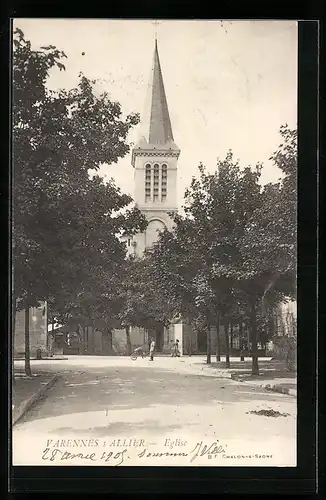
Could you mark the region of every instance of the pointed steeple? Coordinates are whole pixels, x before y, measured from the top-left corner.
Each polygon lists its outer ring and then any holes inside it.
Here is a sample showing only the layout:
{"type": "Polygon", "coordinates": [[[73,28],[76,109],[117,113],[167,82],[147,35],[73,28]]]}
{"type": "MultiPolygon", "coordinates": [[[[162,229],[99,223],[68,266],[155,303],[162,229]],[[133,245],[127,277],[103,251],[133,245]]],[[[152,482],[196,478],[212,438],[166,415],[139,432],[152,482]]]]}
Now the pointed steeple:
{"type": "Polygon", "coordinates": [[[158,52],[157,40],[155,38],[155,43],[153,63],[150,82],[147,95],[144,115],[141,118],[141,125],[140,140],[136,146],[143,149],[179,149],[174,142],[173,134],[163,80],[162,72],[158,52]]]}

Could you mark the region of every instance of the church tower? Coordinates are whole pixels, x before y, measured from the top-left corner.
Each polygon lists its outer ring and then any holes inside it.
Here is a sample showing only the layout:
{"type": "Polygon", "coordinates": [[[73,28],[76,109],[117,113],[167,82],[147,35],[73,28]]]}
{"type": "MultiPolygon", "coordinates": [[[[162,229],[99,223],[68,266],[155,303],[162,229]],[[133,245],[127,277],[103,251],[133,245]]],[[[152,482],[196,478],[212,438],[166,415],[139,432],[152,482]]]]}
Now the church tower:
{"type": "MultiPolygon", "coordinates": [[[[165,228],[172,229],[173,221],[169,214],[178,211],[177,196],[177,163],[180,151],[174,140],[163,80],[157,44],[155,39],[154,55],[150,81],[147,93],[144,112],[141,118],[139,139],[133,148],[131,162],[134,169],[134,201],[148,221],[148,225],[144,233],[123,237],[127,244],[127,252],[141,258],[146,249],[151,247],[157,240],[160,232],[165,228]]],[[[130,329],[130,335],[133,346],[147,345],[149,336],[154,336],[156,341],[156,352],[170,353],[171,341],[178,338],[182,341],[181,325],[170,325],[169,329],[162,326],[150,332],[135,326],[130,329]]],[[[122,330],[115,330],[115,341],[123,341],[126,333],[122,330]]]]}
{"type": "Polygon", "coordinates": [[[132,245],[128,240],[128,251],[141,256],[146,248],[150,247],[158,239],[158,232],[166,228],[171,229],[173,222],[168,212],[177,212],[177,162],[180,150],[174,141],[159,57],[157,43],[155,39],[154,56],[150,82],[147,95],[144,114],[141,118],[140,137],[132,151],[132,165],[134,169],[134,199],[138,207],[148,219],[148,226],[146,231],[133,237],[132,245]]]}

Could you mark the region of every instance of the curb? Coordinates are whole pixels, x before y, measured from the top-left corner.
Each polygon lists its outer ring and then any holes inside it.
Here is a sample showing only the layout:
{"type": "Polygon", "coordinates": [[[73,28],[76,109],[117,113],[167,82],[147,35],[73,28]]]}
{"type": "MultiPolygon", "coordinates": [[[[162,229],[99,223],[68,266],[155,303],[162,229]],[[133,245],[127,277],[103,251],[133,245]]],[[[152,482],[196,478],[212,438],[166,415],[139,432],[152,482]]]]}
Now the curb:
{"type": "Polygon", "coordinates": [[[59,377],[59,374],[55,374],[48,382],[35,393],[33,394],[27,399],[22,402],[15,411],[15,417],[12,411],[12,425],[13,427],[29,409],[52,387],[59,377]]]}
{"type": "Polygon", "coordinates": [[[278,384],[270,385],[272,384],[253,384],[248,381],[241,380],[236,374],[231,374],[231,379],[252,387],[257,387],[262,388],[268,391],[284,394],[289,395],[296,397],[297,396],[297,392],[295,389],[291,389],[278,384]]]}
{"type": "Polygon", "coordinates": [[[49,361],[64,360],[68,360],[68,357],[60,356],[54,356],[50,357],[51,356],[47,357],[43,357],[39,359],[35,358],[35,357],[30,359],[32,360],[37,361],[49,361]]]}
{"type": "MultiPolygon", "coordinates": [[[[52,357],[43,357],[40,359],[38,359],[35,357],[30,358],[31,361],[47,361],[64,360],[68,360],[68,357],[58,356],[59,357],[54,356],[52,357]]],[[[14,361],[24,361],[24,358],[14,358],[14,361]]]]}
{"type": "Polygon", "coordinates": [[[296,397],[297,395],[297,391],[294,389],[287,388],[280,385],[272,385],[269,384],[261,386],[265,389],[269,391],[280,393],[293,396],[296,397]]]}
{"type": "MultiPolygon", "coordinates": [[[[262,388],[268,391],[289,395],[297,398],[297,390],[288,388],[278,384],[271,385],[266,383],[258,384],[253,384],[249,381],[245,381],[241,379],[238,374],[224,371],[215,374],[216,378],[224,378],[233,380],[241,383],[251,387],[257,387],[262,388]]],[[[201,369],[201,373],[198,372],[198,374],[202,374],[202,372],[206,370],[203,366],[201,369]]]]}
{"type": "Polygon", "coordinates": [[[297,398],[297,390],[288,388],[278,384],[273,385],[265,383],[257,384],[253,384],[249,382],[251,381],[242,380],[239,374],[221,370],[221,371],[216,370],[215,374],[211,369],[207,369],[206,364],[200,368],[201,369],[192,367],[189,373],[192,372],[193,375],[201,376],[205,372],[211,376],[216,378],[225,379],[230,379],[234,381],[239,382],[253,388],[257,388],[257,387],[273,392],[289,395],[297,398]]]}
{"type": "Polygon", "coordinates": [[[204,368],[206,367],[203,367],[199,370],[192,370],[192,373],[198,375],[203,375],[203,372],[206,373],[210,376],[218,378],[225,378],[229,379],[232,378],[230,373],[221,371],[219,373],[218,371],[214,372],[214,371],[210,369],[208,370],[204,368]]]}

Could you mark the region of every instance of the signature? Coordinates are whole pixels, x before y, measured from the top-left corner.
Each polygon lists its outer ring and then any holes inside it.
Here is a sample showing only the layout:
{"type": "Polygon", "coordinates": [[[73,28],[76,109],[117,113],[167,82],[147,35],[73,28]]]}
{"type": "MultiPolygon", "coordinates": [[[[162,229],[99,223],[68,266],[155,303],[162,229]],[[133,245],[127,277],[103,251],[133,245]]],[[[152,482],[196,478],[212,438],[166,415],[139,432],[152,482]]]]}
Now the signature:
{"type": "Polygon", "coordinates": [[[214,455],[218,454],[225,453],[225,450],[222,445],[219,444],[219,440],[216,440],[210,445],[203,444],[203,441],[198,442],[190,453],[191,454],[193,454],[189,462],[193,462],[199,455],[201,457],[205,455],[214,455]]]}
{"type": "Polygon", "coordinates": [[[63,451],[57,448],[46,448],[43,450],[42,459],[44,460],[48,460],[52,462],[58,459],[61,461],[76,461],[76,459],[80,459],[95,462],[99,460],[106,463],[109,462],[113,462],[113,465],[118,466],[124,462],[127,449],[117,452],[111,452],[103,451],[101,455],[98,457],[95,452],[85,454],[83,453],[72,453],[67,451],[63,451]]]}
{"type": "Polygon", "coordinates": [[[191,455],[190,462],[192,462],[198,457],[209,456],[209,459],[218,454],[226,453],[222,445],[219,444],[219,440],[215,440],[211,445],[203,444],[203,441],[197,442],[195,446],[191,452],[183,452],[169,451],[149,452],[145,449],[137,454],[140,459],[144,457],[149,458],[176,457],[185,457],[191,455]]]}

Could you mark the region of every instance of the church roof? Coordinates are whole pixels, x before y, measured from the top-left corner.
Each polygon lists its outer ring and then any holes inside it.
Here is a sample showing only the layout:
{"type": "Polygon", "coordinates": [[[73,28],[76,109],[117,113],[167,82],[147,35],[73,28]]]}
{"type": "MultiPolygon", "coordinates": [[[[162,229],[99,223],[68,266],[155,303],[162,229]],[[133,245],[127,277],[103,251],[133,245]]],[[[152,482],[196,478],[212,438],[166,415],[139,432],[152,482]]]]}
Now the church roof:
{"type": "Polygon", "coordinates": [[[141,125],[140,138],[135,147],[142,149],[166,149],[179,150],[178,146],[174,142],[172,128],[165,91],[158,51],[157,42],[155,39],[154,57],[150,81],[147,94],[144,114],[141,118],[141,125]]]}

